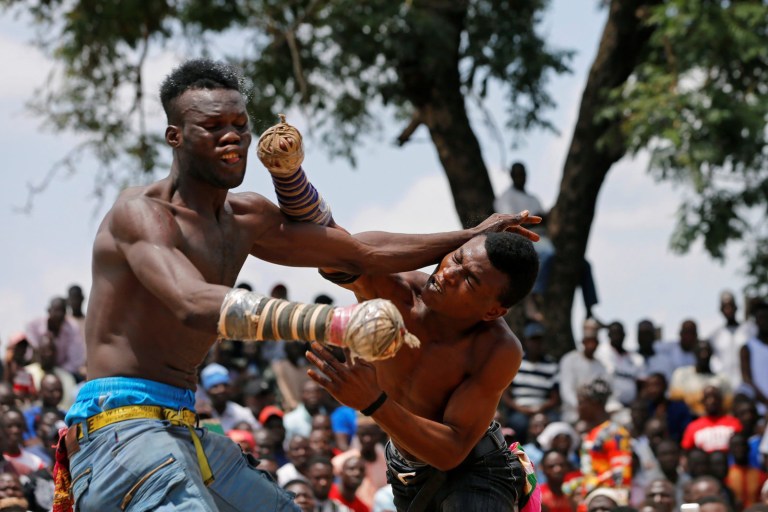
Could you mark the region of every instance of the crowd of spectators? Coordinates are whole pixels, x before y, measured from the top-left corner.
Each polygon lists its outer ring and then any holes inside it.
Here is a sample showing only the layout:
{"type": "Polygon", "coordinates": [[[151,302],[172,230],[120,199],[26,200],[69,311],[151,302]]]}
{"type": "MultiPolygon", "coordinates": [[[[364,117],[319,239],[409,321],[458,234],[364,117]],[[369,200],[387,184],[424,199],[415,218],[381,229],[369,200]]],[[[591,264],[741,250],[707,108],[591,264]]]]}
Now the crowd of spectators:
{"type": "MultiPolygon", "coordinates": [[[[749,314],[739,316],[733,294],[721,294],[722,328],[700,337],[695,320],[683,321],[676,340],[664,340],[650,319],[637,323],[637,352],[626,349],[624,324],[616,321],[606,325],[587,320],[575,349],[557,361],[548,356],[547,332],[541,323],[529,322],[521,334],[525,355],[520,371],[500,402],[497,417],[510,444],[519,441],[535,465],[546,512],[617,510],[672,512],[685,503],[698,503],[702,512],[768,510],[766,405],[768,393],[768,304],[757,300],[750,303],[749,314]]],[[[202,425],[237,442],[255,466],[269,473],[279,485],[294,493],[297,505],[305,512],[332,511],[377,512],[394,511],[384,455],[385,433],[370,419],[337,402],[306,375],[305,345],[300,343],[220,341],[215,344],[201,370],[195,405],[202,425]]],[[[52,469],[59,429],[85,375],[84,298],[81,288],[72,285],[65,296],[51,298],[46,314],[27,323],[26,329],[5,339],[0,381],[0,511],[50,511],[53,499],[52,469]]],[[[286,287],[277,284],[270,295],[289,299],[286,287]]],[[[331,303],[329,296],[319,295],[316,302],[331,303]]]]}

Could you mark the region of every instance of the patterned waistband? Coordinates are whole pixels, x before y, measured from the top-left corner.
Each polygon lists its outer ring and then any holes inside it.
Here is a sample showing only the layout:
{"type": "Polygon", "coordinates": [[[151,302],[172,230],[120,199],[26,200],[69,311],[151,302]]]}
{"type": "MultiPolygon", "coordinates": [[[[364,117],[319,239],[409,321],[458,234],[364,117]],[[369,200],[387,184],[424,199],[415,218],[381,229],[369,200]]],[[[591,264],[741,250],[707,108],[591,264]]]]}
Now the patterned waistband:
{"type": "Polygon", "coordinates": [[[194,411],[195,397],[194,391],[150,380],[130,377],[109,377],[91,380],[85,383],[78,393],[76,401],[69,410],[65,420],[68,426],[84,421],[88,418],[108,410],[131,405],[154,405],[176,410],[184,408],[194,411]]]}

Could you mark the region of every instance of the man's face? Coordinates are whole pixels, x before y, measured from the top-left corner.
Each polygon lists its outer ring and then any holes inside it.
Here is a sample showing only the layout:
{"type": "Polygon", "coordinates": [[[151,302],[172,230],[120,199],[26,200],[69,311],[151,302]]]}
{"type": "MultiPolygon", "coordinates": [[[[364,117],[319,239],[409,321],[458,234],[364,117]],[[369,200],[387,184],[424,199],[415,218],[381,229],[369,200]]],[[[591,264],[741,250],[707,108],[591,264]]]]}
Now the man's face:
{"type": "Polygon", "coordinates": [[[654,480],[650,485],[647,491],[646,496],[647,500],[654,504],[655,508],[658,512],[672,512],[675,508],[676,503],[675,498],[675,491],[671,483],[665,480],[654,480]]]}
{"type": "Polygon", "coordinates": [[[317,409],[321,404],[322,396],[322,389],[316,382],[309,380],[304,385],[302,389],[302,401],[307,409],[317,409]]]}
{"type": "Polygon", "coordinates": [[[666,389],[665,381],[657,375],[651,375],[646,380],[642,388],[642,396],[651,402],[656,403],[660,401],[665,397],[666,389]]]}
{"type": "Polygon", "coordinates": [[[638,324],[637,336],[638,344],[640,348],[643,352],[649,352],[655,341],[655,329],[652,323],[646,322],[642,322],[638,324]]]}
{"type": "Polygon", "coordinates": [[[359,425],[356,434],[360,443],[362,452],[368,453],[375,450],[375,445],[382,439],[382,432],[380,427],[376,424],[359,425]]]}
{"type": "Polygon", "coordinates": [[[598,346],[598,340],[593,337],[588,337],[583,339],[583,353],[586,358],[591,359],[593,358],[595,353],[598,346]]]}
{"type": "Polygon", "coordinates": [[[0,473],[0,498],[23,498],[24,496],[22,486],[17,476],[10,473],[0,473]]]}
{"type": "Polygon", "coordinates": [[[691,320],[683,322],[680,332],[680,344],[683,349],[687,351],[691,351],[696,347],[698,340],[697,327],[695,323],[691,320]]]}
{"type": "Polygon", "coordinates": [[[617,349],[622,347],[625,337],[625,333],[622,324],[614,323],[609,326],[608,335],[611,345],[617,349]]]}
{"type": "Polygon", "coordinates": [[[333,451],[332,450],[331,435],[324,431],[318,430],[314,430],[310,432],[309,441],[309,447],[312,453],[327,456],[332,456],[333,451]]]}
{"type": "Polygon", "coordinates": [[[311,486],[317,499],[324,501],[328,498],[329,491],[333,482],[333,470],[331,464],[315,463],[308,469],[308,478],[311,486]]]}
{"type": "Polygon", "coordinates": [[[565,457],[560,453],[552,452],[542,460],[542,470],[547,479],[548,482],[557,483],[561,483],[563,480],[566,472],[567,466],[565,457]]]}
{"type": "Polygon", "coordinates": [[[326,432],[329,436],[333,437],[332,425],[330,416],[326,414],[317,414],[312,417],[312,429],[313,431],[317,430],[326,432]]]}
{"type": "Polygon", "coordinates": [[[211,403],[216,409],[220,409],[224,407],[229,399],[230,395],[230,389],[229,385],[225,383],[221,383],[213,386],[206,391],[211,401],[211,403]]]}
{"type": "Polygon", "coordinates": [[[703,396],[702,400],[706,413],[711,416],[719,416],[722,412],[723,400],[721,392],[716,387],[708,386],[703,391],[703,396]]]}
{"type": "Polygon", "coordinates": [[[666,473],[672,473],[676,471],[679,464],[680,453],[679,446],[674,442],[668,441],[664,441],[659,444],[656,452],[656,456],[660,466],[666,473]]]}
{"type": "Polygon", "coordinates": [[[730,321],[734,319],[736,314],[737,310],[736,304],[732,301],[725,301],[721,303],[721,312],[726,319],[730,321]]]}
{"type": "Polygon", "coordinates": [[[42,368],[47,369],[53,368],[55,365],[57,354],[55,345],[49,334],[47,332],[43,337],[37,350],[38,359],[42,368]]]}
{"type": "Polygon", "coordinates": [[[84,299],[82,291],[76,288],[71,288],[68,292],[67,298],[67,302],[69,306],[72,310],[80,310],[82,306],[84,299]]]}
{"type": "Polygon", "coordinates": [[[586,511],[591,512],[610,512],[617,506],[616,502],[615,502],[606,496],[597,496],[591,500],[586,511]]]}
{"type": "Polygon", "coordinates": [[[759,334],[762,336],[768,335],[768,308],[763,308],[758,310],[755,314],[755,322],[758,329],[759,334]]]}
{"type": "Polygon", "coordinates": [[[312,490],[310,486],[303,482],[296,482],[285,488],[289,491],[295,494],[294,503],[300,508],[302,512],[314,512],[316,509],[316,501],[312,490]]]}
{"type": "Polygon", "coordinates": [[[288,447],[287,455],[296,468],[303,468],[306,464],[308,459],[312,453],[308,439],[305,437],[297,435],[291,438],[288,447]]]}
{"type": "Polygon", "coordinates": [[[361,458],[355,456],[346,460],[342,467],[342,472],[341,477],[342,483],[346,488],[356,489],[361,485],[365,475],[365,466],[361,458]]]}
{"type": "Polygon", "coordinates": [[[177,113],[179,126],[172,125],[167,129],[166,138],[175,150],[181,171],[212,186],[222,189],[230,189],[239,186],[243,181],[246,167],[247,153],[252,138],[244,99],[238,91],[226,89],[190,89],[181,94],[174,102],[174,108],[177,113]]]}
{"type": "Polygon", "coordinates": [[[444,257],[441,263],[428,280],[422,292],[422,297],[427,306],[434,310],[452,315],[452,316],[480,321],[491,320],[503,315],[507,310],[500,305],[498,298],[508,282],[508,277],[492,265],[485,249],[485,236],[478,236],[444,257]]]}
{"type": "Polygon", "coordinates": [[[721,491],[715,480],[705,479],[707,480],[702,480],[692,485],[690,489],[690,497],[691,501],[697,501],[703,497],[712,496],[719,496],[721,491]]]}
{"type": "Polygon", "coordinates": [[[48,311],[49,318],[49,322],[56,326],[60,326],[63,322],[66,316],[66,305],[64,300],[60,299],[54,299],[50,304],[48,311]]]}
{"type": "Polygon", "coordinates": [[[21,447],[23,439],[23,435],[26,430],[26,424],[23,416],[16,411],[9,411],[5,413],[4,422],[4,432],[7,442],[6,449],[10,450],[17,447],[21,447]]]}
{"type": "Polygon", "coordinates": [[[41,380],[41,385],[40,394],[43,405],[50,407],[55,407],[60,403],[63,397],[63,391],[61,381],[55,375],[49,374],[41,380]]]}

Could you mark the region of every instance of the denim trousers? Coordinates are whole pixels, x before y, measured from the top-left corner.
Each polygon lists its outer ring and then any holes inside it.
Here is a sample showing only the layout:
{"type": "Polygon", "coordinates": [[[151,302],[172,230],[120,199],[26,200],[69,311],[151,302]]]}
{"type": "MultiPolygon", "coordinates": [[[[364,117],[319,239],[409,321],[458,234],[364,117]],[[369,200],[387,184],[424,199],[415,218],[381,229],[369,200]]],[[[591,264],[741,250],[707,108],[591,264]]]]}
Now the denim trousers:
{"type": "Polygon", "coordinates": [[[228,438],[199,428],[193,430],[200,440],[215,479],[208,487],[204,484],[199,462],[189,429],[185,426],[173,426],[169,421],[157,419],[133,419],[119,422],[88,432],[86,419],[104,411],[130,405],[155,405],[176,410],[194,408],[194,391],[137,378],[111,377],[86,382],[66,417],[70,428],[79,423],[83,432],[78,451],[70,455],[70,470],[76,511],[222,511],[227,512],[300,510],[293,503],[291,494],[278,487],[266,472],[256,469],[254,457],[244,455],[239,446],[228,438]]]}
{"type": "Polygon", "coordinates": [[[429,512],[508,512],[516,510],[518,497],[522,492],[525,477],[521,463],[505,445],[476,458],[471,456],[456,468],[442,474],[431,466],[414,464],[402,458],[390,442],[387,446],[388,481],[391,483],[398,512],[407,512],[419,493],[431,477],[444,479],[434,495],[420,511],[429,512]],[[415,473],[403,482],[397,475],[415,473]]]}
{"type": "Polygon", "coordinates": [[[196,453],[187,426],[173,426],[165,420],[137,419],[125,421],[105,427],[81,439],[80,450],[69,460],[76,511],[104,511],[108,510],[143,511],[268,511],[299,510],[292,502],[292,495],[280,489],[266,473],[255,468],[255,460],[244,455],[238,445],[226,437],[196,428],[215,478],[207,488],[202,478],[196,453]]]}

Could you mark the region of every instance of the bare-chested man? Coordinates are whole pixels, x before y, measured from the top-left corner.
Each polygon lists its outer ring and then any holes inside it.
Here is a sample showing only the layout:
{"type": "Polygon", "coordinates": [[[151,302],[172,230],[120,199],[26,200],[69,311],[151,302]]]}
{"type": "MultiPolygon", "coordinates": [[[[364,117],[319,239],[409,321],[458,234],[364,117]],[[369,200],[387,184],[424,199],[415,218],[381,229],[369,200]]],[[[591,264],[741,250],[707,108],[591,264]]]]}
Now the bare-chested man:
{"type": "MultiPolygon", "coordinates": [[[[251,136],[239,71],[226,65],[206,60],[189,61],[172,72],[162,84],[160,96],[169,122],[164,136],[174,155],[169,176],[148,186],[123,191],[99,227],[93,251],[93,283],[86,327],[88,379],[66,419],[70,427],[65,439],[70,458],[73,497],[79,510],[270,510],[294,509],[289,496],[265,478],[229,439],[195,428],[194,395],[198,367],[219,334],[233,326],[247,330],[256,321],[223,306],[248,255],[283,265],[336,268],[349,273],[385,273],[416,268],[438,261],[441,256],[481,232],[503,230],[520,224],[519,216],[493,216],[474,229],[431,235],[398,235],[374,232],[358,239],[338,229],[289,221],[274,204],[256,193],[228,193],[243,182],[251,136]]],[[[305,326],[305,331],[315,333],[314,315],[305,326]]],[[[236,295],[237,300],[260,300],[250,295],[236,295]]],[[[260,325],[251,339],[264,339],[260,325]]]]}
{"type": "Polygon", "coordinates": [[[496,422],[489,428],[501,396],[518,371],[522,355],[521,345],[502,318],[510,306],[521,300],[533,286],[538,268],[537,256],[530,241],[512,233],[490,233],[477,236],[445,256],[433,274],[413,272],[382,276],[363,275],[351,284],[344,285],[361,300],[379,297],[391,300],[402,313],[407,329],[421,340],[421,348],[416,350],[404,347],[391,359],[372,364],[359,360],[340,363],[317,343],[307,356],[320,372],[309,370],[311,376],[341,402],[370,416],[392,437],[387,449],[388,469],[398,511],[510,511],[522,496],[523,476],[520,463],[510,452],[496,422]]]}

